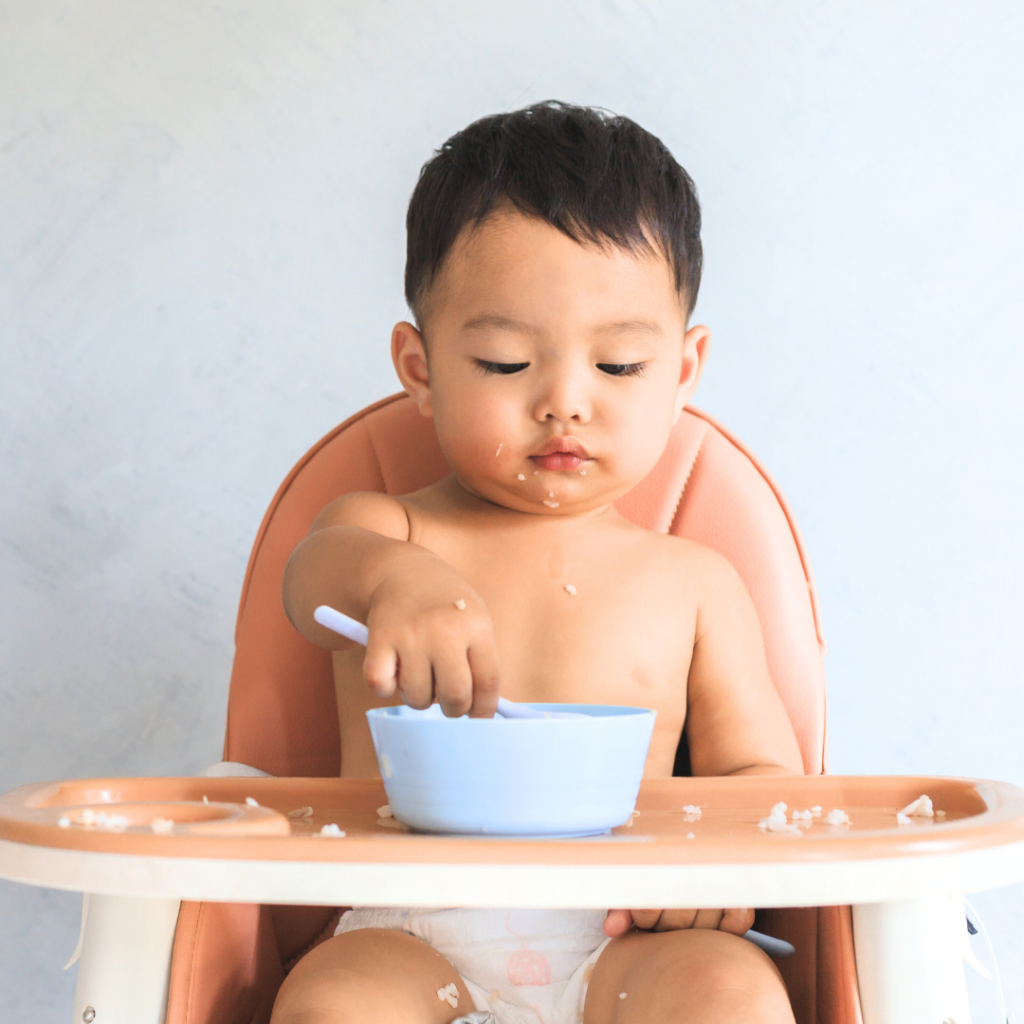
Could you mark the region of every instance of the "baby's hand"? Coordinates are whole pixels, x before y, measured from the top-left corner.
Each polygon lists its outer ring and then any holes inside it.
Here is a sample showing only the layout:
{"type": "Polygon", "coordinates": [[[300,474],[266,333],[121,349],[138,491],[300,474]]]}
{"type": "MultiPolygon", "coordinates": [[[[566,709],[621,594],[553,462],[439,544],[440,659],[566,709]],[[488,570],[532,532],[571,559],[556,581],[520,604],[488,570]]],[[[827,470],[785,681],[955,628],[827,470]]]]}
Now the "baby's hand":
{"type": "Polygon", "coordinates": [[[636,909],[631,910],[617,909],[609,910],[604,923],[604,934],[613,938],[625,934],[634,926],[638,929],[658,932],[698,928],[719,930],[742,936],[754,925],[754,913],[752,909],[730,909],[725,910],[705,909],[668,909],[664,910],[636,909]]]}
{"type": "Polygon", "coordinates": [[[437,700],[446,716],[492,717],[496,709],[499,684],[498,662],[491,618],[482,598],[453,570],[434,565],[432,571],[391,577],[374,591],[367,614],[369,638],[362,674],[378,697],[389,698],[397,693],[408,706],[423,710],[437,700]]]}

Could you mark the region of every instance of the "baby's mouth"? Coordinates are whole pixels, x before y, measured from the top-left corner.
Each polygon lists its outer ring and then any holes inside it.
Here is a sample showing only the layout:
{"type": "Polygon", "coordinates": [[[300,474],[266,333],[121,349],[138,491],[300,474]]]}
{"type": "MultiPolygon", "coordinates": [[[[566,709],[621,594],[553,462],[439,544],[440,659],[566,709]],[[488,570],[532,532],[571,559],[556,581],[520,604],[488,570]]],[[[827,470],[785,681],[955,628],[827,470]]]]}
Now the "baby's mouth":
{"type": "Polygon", "coordinates": [[[547,471],[568,471],[577,470],[588,460],[570,452],[556,452],[540,456],[530,456],[530,461],[540,468],[547,471]]]}
{"type": "Polygon", "coordinates": [[[549,471],[569,471],[578,470],[585,462],[589,461],[589,453],[579,440],[571,436],[551,437],[530,457],[530,461],[542,469],[549,471]]]}

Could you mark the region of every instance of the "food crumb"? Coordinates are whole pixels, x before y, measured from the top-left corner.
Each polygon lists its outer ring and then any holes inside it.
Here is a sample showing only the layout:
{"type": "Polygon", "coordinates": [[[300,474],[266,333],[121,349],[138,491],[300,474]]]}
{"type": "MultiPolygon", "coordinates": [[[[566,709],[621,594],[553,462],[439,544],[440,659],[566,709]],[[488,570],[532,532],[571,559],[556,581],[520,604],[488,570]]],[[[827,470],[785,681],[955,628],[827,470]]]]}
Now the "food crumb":
{"type": "Polygon", "coordinates": [[[793,811],[791,816],[794,821],[805,821],[810,822],[813,816],[812,810],[808,809],[803,811],[795,810],[793,811]]]}
{"type": "Polygon", "coordinates": [[[688,804],[682,807],[682,812],[687,816],[687,820],[696,820],[700,818],[702,814],[702,811],[699,805],[688,804]]]}
{"type": "Polygon", "coordinates": [[[496,457],[499,456],[503,446],[503,443],[500,443],[496,451],[496,457]]]}
{"type": "Polygon", "coordinates": [[[694,839],[696,838],[695,833],[691,832],[688,832],[686,836],[687,839],[694,839]]]}
{"type": "Polygon", "coordinates": [[[537,475],[539,474],[539,470],[534,470],[533,473],[533,475],[537,475]]]}
{"type": "Polygon", "coordinates": [[[816,805],[810,808],[811,812],[814,817],[820,817],[822,814],[822,809],[820,805],[816,805]]]}
{"type": "Polygon", "coordinates": [[[570,583],[565,585],[565,589],[569,594],[574,596],[578,594],[577,588],[572,584],[570,583]]]}
{"type": "Polygon", "coordinates": [[[454,604],[457,609],[461,611],[466,609],[466,600],[460,598],[456,600],[455,599],[454,604]]]}
{"type": "Polygon", "coordinates": [[[559,503],[547,499],[543,499],[542,504],[551,508],[555,508],[559,507],[559,503]]]}
{"type": "Polygon", "coordinates": [[[378,808],[377,811],[378,816],[382,818],[389,818],[393,817],[393,812],[389,804],[385,804],[378,808]]]}
{"type": "Polygon", "coordinates": [[[313,808],[310,806],[305,806],[288,812],[287,817],[290,819],[301,819],[310,818],[313,813],[313,808]]]}
{"type": "Polygon", "coordinates": [[[907,815],[902,812],[898,811],[896,814],[897,824],[901,826],[908,825],[912,824],[911,818],[907,815]]]}
{"type": "Polygon", "coordinates": [[[902,809],[901,813],[909,817],[934,817],[935,815],[933,804],[931,798],[926,795],[922,795],[902,809]]]}
{"type": "Polygon", "coordinates": [[[844,810],[836,808],[829,812],[825,817],[827,823],[834,826],[845,825],[851,824],[851,820],[844,810]]]}
{"type": "Polygon", "coordinates": [[[802,834],[798,826],[787,822],[786,812],[787,806],[783,801],[772,806],[769,816],[758,823],[758,827],[763,831],[780,832],[788,832],[802,834]]]}
{"type": "Polygon", "coordinates": [[[578,473],[582,476],[586,476],[586,471],[585,469],[581,469],[578,473]]]}
{"type": "Polygon", "coordinates": [[[208,805],[209,803],[208,797],[205,795],[203,795],[203,803],[208,805]]]}
{"type": "Polygon", "coordinates": [[[455,983],[450,983],[446,986],[438,989],[436,993],[439,1000],[443,1002],[447,1002],[452,1008],[458,1008],[458,989],[455,983]]]}
{"type": "Polygon", "coordinates": [[[336,823],[323,824],[319,832],[314,835],[318,837],[327,837],[342,838],[346,836],[346,832],[339,827],[336,823]]]}
{"type": "Polygon", "coordinates": [[[173,819],[168,819],[157,817],[151,821],[151,829],[156,834],[167,834],[173,829],[174,823],[173,819]]]}
{"type": "Polygon", "coordinates": [[[250,797],[246,797],[245,802],[247,806],[254,807],[258,807],[260,806],[254,798],[250,797]]]}
{"type": "Polygon", "coordinates": [[[625,992],[620,992],[619,995],[620,1000],[628,998],[627,997],[627,993],[625,992]]]}
{"type": "Polygon", "coordinates": [[[525,481],[526,478],[524,474],[520,473],[516,476],[519,481],[525,481]]]}
{"type": "Polygon", "coordinates": [[[69,828],[71,823],[70,819],[66,816],[62,816],[58,818],[57,823],[60,828],[65,829],[69,828]]]}

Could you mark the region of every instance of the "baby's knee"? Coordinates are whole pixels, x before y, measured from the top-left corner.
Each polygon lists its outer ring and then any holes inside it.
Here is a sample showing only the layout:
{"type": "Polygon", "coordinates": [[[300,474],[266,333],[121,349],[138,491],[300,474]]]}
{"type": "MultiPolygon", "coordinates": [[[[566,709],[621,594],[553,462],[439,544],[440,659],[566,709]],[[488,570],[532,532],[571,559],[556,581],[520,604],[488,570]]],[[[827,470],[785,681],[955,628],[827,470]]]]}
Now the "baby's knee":
{"type": "Polygon", "coordinates": [[[421,941],[403,933],[372,928],[346,933],[325,942],[304,957],[284,981],[273,1008],[271,1024],[443,1024],[458,1015],[446,1002],[439,1002],[438,990],[455,983],[462,1005],[472,1010],[472,1002],[461,979],[445,958],[421,941]]]}
{"type": "Polygon", "coordinates": [[[748,941],[725,933],[717,932],[700,937],[706,939],[698,951],[688,950],[686,977],[689,992],[685,1001],[689,1010],[678,1019],[691,1021],[693,1004],[700,1007],[699,1020],[738,1020],[760,1024],[793,1024],[794,1018],[786,989],[780,974],[767,955],[748,941]]]}

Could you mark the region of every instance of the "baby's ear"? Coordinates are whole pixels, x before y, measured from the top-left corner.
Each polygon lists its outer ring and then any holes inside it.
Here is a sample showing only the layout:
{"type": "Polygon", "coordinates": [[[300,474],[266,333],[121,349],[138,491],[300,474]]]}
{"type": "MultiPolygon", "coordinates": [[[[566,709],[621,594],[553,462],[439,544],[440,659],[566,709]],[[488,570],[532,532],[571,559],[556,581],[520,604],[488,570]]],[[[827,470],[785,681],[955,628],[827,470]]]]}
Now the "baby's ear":
{"type": "Polygon", "coordinates": [[[696,325],[687,331],[683,340],[683,357],[675,403],[673,424],[677,423],[684,408],[695,392],[703,372],[711,342],[711,331],[706,325],[696,325]]]}
{"type": "Polygon", "coordinates": [[[430,391],[428,366],[425,348],[421,333],[413,324],[403,321],[395,325],[392,333],[391,352],[394,366],[405,391],[416,403],[421,415],[432,418],[432,405],[430,391]]]}

